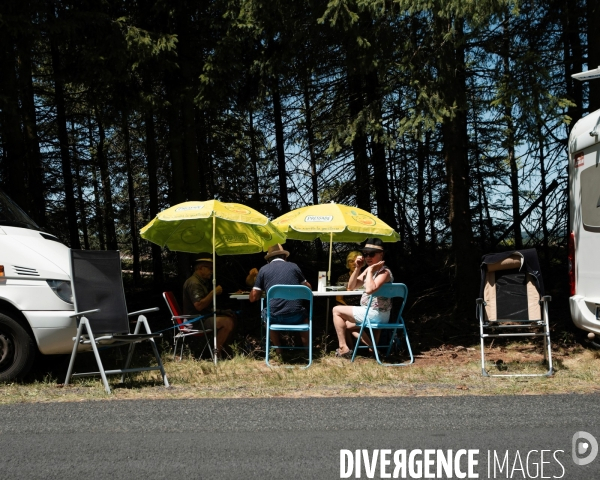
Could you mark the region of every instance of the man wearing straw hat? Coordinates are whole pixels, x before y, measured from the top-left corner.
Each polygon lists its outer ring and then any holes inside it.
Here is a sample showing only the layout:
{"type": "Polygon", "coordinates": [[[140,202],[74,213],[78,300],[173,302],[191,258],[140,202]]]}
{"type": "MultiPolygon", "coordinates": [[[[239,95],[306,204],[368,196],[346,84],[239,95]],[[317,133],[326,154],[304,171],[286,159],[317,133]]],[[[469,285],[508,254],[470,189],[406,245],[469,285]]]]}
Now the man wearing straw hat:
{"type": "MultiPolygon", "coordinates": [[[[254,302],[260,299],[263,293],[268,291],[272,285],[304,285],[311,289],[310,285],[296,264],[286,260],[290,253],[283,249],[282,245],[278,244],[269,248],[265,258],[268,263],[260,269],[249,297],[250,302],[254,302]]],[[[271,303],[271,322],[278,324],[294,325],[308,322],[308,315],[301,300],[293,300],[273,299],[271,303]]],[[[279,332],[271,330],[270,337],[273,345],[280,345],[280,337],[279,332]]],[[[308,332],[301,332],[301,338],[304,346],[308,346],[308,332]]]]}
{"type": "MultiPolygon", "coordinates": [[[[211,280],[213,273],[213,262],[211,254],[206,253],[200,256],[194,263],[194,273],[185,282],[183,288],[183,307],[184,315],[207,315],[213,312],[209,307],[212,306],[213,298],[212,284],[211,280]]],[[[211,329],[216,332],[217,354],[222,353],[223,346],[230,335],[234,327],[234,317],[226,312],[217,312],[216,321],[216,330],[213,316],[204,319],[203,322],[205,329],[211,329]]],[[[215,292],[218,296],[223,292],[220,285],[215,287],[215,292]]]]}

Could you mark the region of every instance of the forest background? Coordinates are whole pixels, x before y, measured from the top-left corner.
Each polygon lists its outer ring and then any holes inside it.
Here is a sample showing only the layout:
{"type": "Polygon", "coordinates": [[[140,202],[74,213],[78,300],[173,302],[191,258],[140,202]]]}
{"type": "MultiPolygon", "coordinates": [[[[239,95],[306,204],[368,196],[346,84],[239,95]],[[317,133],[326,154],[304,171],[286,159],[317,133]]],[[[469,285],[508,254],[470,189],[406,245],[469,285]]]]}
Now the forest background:
{"type": "MultiPolygon", "coordinates": [[[[549,293],[555,297],[554,306],[569,324],[566,241],[568,224],[567,139],[572,123],[600,106],[600,82],[587,85],[573,80],[570,75],[600,65],[600,6],[596,0],[294,0],[20,0],[6,0],[0,3],[0,185],[42,228],[73,248],[122,250],[126,266],[128,295],[146,295],[177,288],[189,273],[189,256],[166,251],[139,238],[139,229],[163,209],[186,200],[217,199],[249,205],[273,218],[299,206],[333,201],[353,205],[374,213],[400,233],[402,241],[389,246],[387,259],[397,280],[408,284],[415,318],[428,311],[428,328],[438,328],[440,341],[449,341],[461,321],[472,322],[479,283],[479,259],[484,253],[515,248],[537,248],[549,293]]],[[[312,283],[327,264],[327,245],[289,241],[286,246],[312,283]]],[[[263,265],[262,255],[218,258],[219,283],[229,292],[241,287],[249,267],[263,265]]],[[[335,277],[344,270],[345,253],[357,245],[334,245],[335,277]]]]}

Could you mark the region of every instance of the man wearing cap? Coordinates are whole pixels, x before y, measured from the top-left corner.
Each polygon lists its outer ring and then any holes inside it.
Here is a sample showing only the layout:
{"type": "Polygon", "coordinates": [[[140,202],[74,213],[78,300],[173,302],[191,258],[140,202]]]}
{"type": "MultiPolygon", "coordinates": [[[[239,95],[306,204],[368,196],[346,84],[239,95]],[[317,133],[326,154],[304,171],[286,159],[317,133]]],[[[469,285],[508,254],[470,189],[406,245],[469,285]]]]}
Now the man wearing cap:
{"type": "MultiPolygon", "coordinates": [[[[348,345],[348,337],[350,333],[358,340],[359,326],[364,320],[370,295],[375,294],[384,283],[393,282],[393,276],[390,270],[385,264],[383,242],[376,238],[368,238],[362,250],[362,255],[356,257],[355,262],[356,267],[349,279],[347,290],[353,290],[364,285],[365,291],[361,298],[360,306],[346,306],[338,305],[333,308],[333,321],[338,338],[339,347],[336,351],[336,357],[351,358],[352,351],[348,345]],[[366,267],[361,274],[361,269],[366,263],[366,267]]],[[[392,303],[391,299],[374,295],[369,312],[369,320],[381,323],[389,322],[392,303]]],[[[365,343],[370,344],[369,340],[363,335],[365,343]]]]}
{"type": "MultiPolygon", "coordinates": [[[[185,282],[183,288],[183,307],[184,315],[206,315],[212,312],[213,294],[212,285],[213,265],[212,256],[209,254],[202,254],[194,263],[194,273],[185,282]]],[[[216,317],[216,330],[215,328],[214,317],[207,318],[203,320],[204,327],[217,332],[217,354],[221,353],[223,347],[234,327],[234,321],[233,317],[219,312],[216,317]]],[[[216,295],[222,294],[222,286],[216,286],[215,291],[216,295]]]]}
{"type": "MultiPolygon", "coordinates": [[[[310,283],[306,280],[299,267],[295,264],[286,260],[290,253],[283,249],[282,245],[278,244],[269,248],[265,258],[268,263],[260,269],[249,297],[250,302],[254,302],[260,299],[263,293],[268,291],[272,285],[304,285],[311,289],[310,283]]],[[[273,299],[271,303],[271,319],[274,323],[294,325],[308,322],[308,314],[302,304],[302,300],[293,300],[273,299]]],[[[280,332],[271,331],[270,336],[273,345],[280,345],[280,332]]],[[[301,332],[301,336],[304,346],[308,346],[308,332],[301,332]]]]}

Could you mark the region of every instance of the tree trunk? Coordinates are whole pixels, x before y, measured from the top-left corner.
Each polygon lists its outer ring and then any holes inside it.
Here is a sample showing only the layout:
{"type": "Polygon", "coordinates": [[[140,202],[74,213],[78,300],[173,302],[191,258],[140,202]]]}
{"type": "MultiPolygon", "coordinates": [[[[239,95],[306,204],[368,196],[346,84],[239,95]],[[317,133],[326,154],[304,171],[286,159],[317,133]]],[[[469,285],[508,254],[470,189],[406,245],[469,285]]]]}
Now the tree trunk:
{"type": "Polygon", "coordinates": [[[180,110],[179,106],[180,104],[177,92],[173,91],[174,87],[170,82],[167,87],[170,104],[168,107],[169,150],[170,150],[172,178],[171,191],[171,205],[180,203],[188,199],[184,189],[184,171],[182,153],[182,145],[181,124],[179,114],[180,110]]]}
{"type": "MultiPolygon", "coordinates": [[[[541,205],[541,219],[543,236],[542,245],[544,255],[544,259],[547,263],[550,259],[549,254],[549,237],[547,213],[547,202],[546,195],[543,195],[541,205]]],[[[540,162],[541,188],[542,193],[545,193],[547,189],[546,174],[545,159],[544,140],[545,140],[542,129],[541,119],[538,119],[538,143],[540,162]]]]}
{"type": "Polygon", "coordinates": [[[285,156],[284,145],[284,136],[281,103],[278,81],[275,77],[273,81],[273,90],[272,94],[273,98],[273,105],[275,128],[276,149],[277,157],[279,181],[280,194],[282,213],[287,213],[290,209],[289,204],[287,184],[287,176],[285,156]]]}
{"type": "Polygon", "coordinates": [[[110,171],[104,148],[105,140],[105,132],[101,117],[98,111],[96,113],[98,128],[99,139],[97,147],[97,155],[102,185],[103,203],[104,207],[103,216],[105,223],[105,228],[107,249],[112,250],[118,250],[118,244],[116,235],[114,211],[112,200],[112,187],[110,177],[110,171]]]}
{"type": "MultiPolygon", "coordinates": [[[[587,44],[588,50],[588,69],[598,68],[600,64],[600,6],[597,0],[587,0],[587,36],[588,40],[587,44]]],[[[596,80],[589,81],[589,107],[588,111],[591,112],[600,109],[600,82],[596,80]]],[[[578,54],[581,54],[580,33],[577,29],[572,36],[573,53],[573,57],[578,54]]],[[[577,65],[582,64],[577,61],[577,65]]],[[[575,120],[580,119],[577,116],[575,120]]]]}
{"type": "MultiPolygon", "coordinates": [[[[71,248],[77,249],[81,248],[78,229],[72,170],[69,149],[64,89],[60,55],[57,41],[52,35],[50,39],[52,65],[55,88],[56,119],[58,130],[58,137],[60,148],[61,161],[65,195],[65,202],[70,243],[71,248]]],[[[52,6],[52,15],[54,19],[54,7],[52,6]]]]}
{"type": "MultiPolygon", "coordinates": [[[[577,3],[570,0],[565,0],[561,2],[562,6],[560,16],[559,16],[562,28],[562,38],[565,72],[565,82],[567,95],[576,105],[568,107],[567,114],[576,121],[583,115],[583,86],[581,82],[572,78],[571,75],[582,71],[583,59],[579,25],[577,3]]],[[[594,24],[592,28],[597,29],[598,25],[594,24]]],[[[595,68],[588,63],[588,68],[595,68]]],[[[571,127],[573,126],[575,122],[571,122],[571,127]]],[[[590,84],[594,84],[593,80],[590,84]]]]}
{"type": "Polygon", "coordinates": [[[28,37],[19,39],[18,45],[19,53],[19,86],[24,135],[24,149],[26,153],[27,179],[25,189],[29,202],[27,208],[34,221],[41,227],[45,227],[45,197],[44,178],[36,120],[36,113],[32,74],[32,62],[31,58],[32,42],[28,37]]]}
{"type": "Polygon", "coordinates": [[[88,229],[87,216],[83,194],[83,189],[82,185],[83,181],[81,175],[81,164],[77,149],[77,134],[74,121],[72,119],[71,124],[71,129],[73,141],[73,158],[75,170],[75,184],[77,195],[77,203],[79,210],[80,221],[85,250],[89,250],[90,248],[88,229]]]}
{"type": "Polygon", "coordinates": [[[371,147],[373,171],[373,185],[375,192],[375,199],[378,217],[394,229],[396,228],[396,220],[393,214],[393,207],[390,203],[388,169],[383,140],[383,136],[380,88],[377,72],[373,69],[366,77],[366,85],[367,101],[373,116],[377,123],[377,132],[371,134],[371,147]]]}
{"type": "Polygon", "coordinates": [[[432,176],[430,154],[430,138],[431,134],[428,130],[425,134],[425,150],[427,157],[426,165],[428,186],[427,191],[427,201],[429,212],[430,236],[430,251],[433,252],[433,256],[436,257],[437,247],[437,232],[435,223],[436,219],[433,197],[434,186],[432,176]]]}
{"type": "Polygon", "coordinates": [[[417,141],[417,193],[416,197],[417,201],[418,220],[417,237],[418,248],[421,253],[424,253],[426,242],[426,218],[425,213],[424,188],[425,158],[425,149],[420,135],[417,141]]]}
{"type": "MultiPolygon", "coordinates": [[[[169,146],[170,152],[172,177],[170,194],[171,205],[179,204],[189,199],[185,191],[184,168],[182,152],[183,139],[182,134],[182,128],[180,116],[181,108],[180,109],[181,99],[178,84],[174,78],[167,82],[167,93],[170,103],[167,109],[169,136],[169,146]]],[[[177,270],[179,282],[183,283],[189,274],[188,255],[182,252],[177,252],[177,270]]]]}
{"type": "Polygon", "coordinates": [[[123,140],[125,151],[125,157],[127,176],[127,183],[129,211],[130,231],[132,246],[132,250],[133,262],[132,266],[133,272],[133,287],[139,285],[141,280],[140,269],[140,262],[139,245],[136,222],[136,206],[134,186],[132,161],[128,116],[125,110],[122,113],[122,126],[123,140]]]}
{"type": "Polygon", "coordinates": [[[469,167],[467,147],[468,143],[467,120],[465,108],[467,104],[466,97],[465,57],[463,42],[463,20],[451,20],[447,22],[438,22],[439,33],[443,34],[446,30],[454,32],[454,42],[449,41],[445,42],[440,59],[440,69],[444,83],[443,89],[447,105],[458,105],[454,116],[445,118],[442,125],[444,162],[446,167],[449,208],[449,220],[452,236],[452,249],[454,256],[455,274],[454,285],[456,293],[456,319],[464,320],[472,311],[473,296],[476,292],[478,275],[473,249],[469,195],[469,167]]]}
{"type": "Polygon", "coordinates": [[[253,190],[252,195],[252,207],[260,211],[259,179],[258,174],[258,157],[255,138],[256,134],[254,126],[254,118],[252,108],[249,111],[250,149],[251,147],[250,156],[251,164],[252,186],[253,190]]]}
{"type": "Polygon", "coordinates": [[[319,203],[318,188],[318,183],[317,160],[315,150],[315,137],[312,124],[312,107],[310,97],[310,88],[308,79],[304,87],[304,100],[305,114],[306,130],[308,145],[310,163],[311,185],[312,201],[315,206],[319,203]]]}
{"type": "Polygon", "coordinates": [[[27,189],[22,187],[26,183],[24,163],[25,150],[21,128],[21,120],[19,114],[19,101],[14,40],[4,28],[0,33],[0,92],[0,125],[2,133],[3,148],[5,159],[2,165],[4,185],[6,192],[17,204],[22,206],[27,212],[29,204],[27,197],[27,189]]]}
{"type": "Polygon", "coordinates": [[[346,69],[347,69],[348,98],[350,119],[354,122],[355,135],[352,141],[352,147],[354,162],[356,202],[358,207],[370,212],[371,208],[370,197],[370,178],[368,164],[369,161],[367,153],[367,139],[364,133],[364,127],[359,119],[364,107],[362,84],[360,75],[355,70],[358,63],[352,53],[352,48],[347,48],[348,54],[346,69]]]}
{"type": "MultiPolygon", "coordinates": [[[[156,145],[156,136],[153,112],[152,113],[151,107],[147,107],[145,114],[146,151],[147,159],[149,200],[150,216],[153,220],[158,213],[158,188],[157,173],[158,157],[156,145]]],[[[161,285],[163,281],[162,254],[160,246],[151,243],[153,274],[153,282],[155,287],[161,285]]]]}
{"type": "Polygon", "coordinates": [[[187,199],[192,200],[207,200],[201,197],[200,183],[204,181],[200,179],[198,156],[196,148],[197,143],[196,138],[196,128],[191,80],[191,75],[189,71],[189,65],[182,69],[184,75],[182,75],[184,84],[184,94],[181,106],[181,115],[183,130],[183,161],[185,173],[184,180],[187,199]]]}
{"type": "MultiPolygon", "coordinates": [[[[520,213],[520,203],[518,169],[516,161],[515,148],[514,122],[512,109],[513,107],[513,100],[510,96],[503,99],[503,107],[507,133],[506,137],[502,143],[507,152],[507,157],[510,170],[510,181],[512,200],[512,211],[514,230],[514,244],[516,249],[521,249],[523,246],[522,239],[520,213]]],[[[510,13],[506,13],[503,30],[502,45],[502,55],[503,75],[505,83],[510,83],[511,73],[510,67],[511,55],[510,50],[511,36],[511,32],[507,25],[509,25],[510,13]]]]}
{"type": "Polygon", "coordinates": [[[198,166],[200,174],[200,181],[198,187],[199,195],[201,200],[207,200],[209,197],[207,191],[207,185],[213,184],[212,177],[212,172],[209,166],[208,156],[210,155],[210,152],[208,144],[208,137],[210,133],[210,128],[207,119],[208,112],[196,107],[195,111],[196,137],[197,146],[198,166]]]}
{"type": "MultiPolygon", "coordinates": [[[[98,148],[96,148],[96,156],[92,155],[91,164],[92,183],[94,195],[94,208],[95,212],[94,219],[95,227],[97,232],[100,248],[102,250],[106,250],[106,245],[104,231],[104,224],[101,201],[100,194],[100,190],[97,175],[98,153],[98,148]]],[[[92,121],[90,117],[88,120],[88,126],[89,144],[91,150],[94,143],[94,137],[92,127],[92,121]]]]}

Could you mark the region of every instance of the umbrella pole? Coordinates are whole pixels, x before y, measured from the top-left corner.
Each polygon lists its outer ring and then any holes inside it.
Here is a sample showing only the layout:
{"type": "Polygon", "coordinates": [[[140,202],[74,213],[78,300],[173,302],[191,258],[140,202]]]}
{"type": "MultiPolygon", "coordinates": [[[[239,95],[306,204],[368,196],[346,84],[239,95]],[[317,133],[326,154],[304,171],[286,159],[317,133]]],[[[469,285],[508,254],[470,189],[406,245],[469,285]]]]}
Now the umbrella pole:
{"type": "Polygon", "coordinates": [[[329,255],[329,264],[327,276],[327,286],[331,286],[331,274],[332,254],[332,244],[333,232],[330,232],[330,236],[329,255]]]}
{"type": "Polygon", "coordinates": [[[217,348],[217,335],[216,312],[216,252],[215,238],[216,222],[216,217],[213,212],[212,244],[213,246],[212,256],[213,262],[213,277],[212,281],[213,285],[213,321],[214,329],[213,333],[214,345],[213,355],[214,359],[214,365],[217,366],[217,359],[218,355],[217,348]]]}
{"type": "MultiPolygon", "coordinates": [[[[326,314],[325,337],[325,345],[324,350],[326,354],[327,351],[328,336],[329,320],[329,308],[330,306],[329,301],[329,297],[327,297],[326,308],[326,314]]],[[[329,264],[327,276],[327,285],[331,286],[331,274],[332,252],[332,244],[333,232],[330,232],[329,260],[329,264]]]]}

